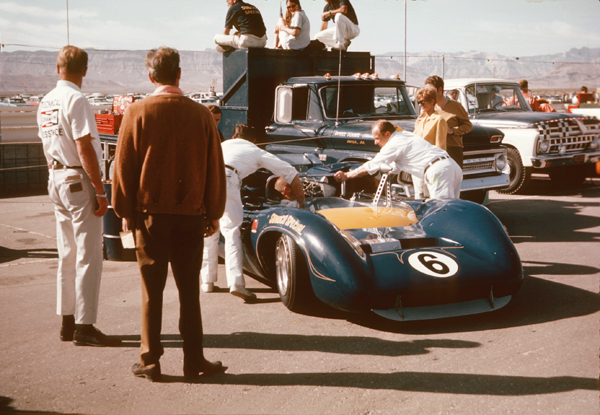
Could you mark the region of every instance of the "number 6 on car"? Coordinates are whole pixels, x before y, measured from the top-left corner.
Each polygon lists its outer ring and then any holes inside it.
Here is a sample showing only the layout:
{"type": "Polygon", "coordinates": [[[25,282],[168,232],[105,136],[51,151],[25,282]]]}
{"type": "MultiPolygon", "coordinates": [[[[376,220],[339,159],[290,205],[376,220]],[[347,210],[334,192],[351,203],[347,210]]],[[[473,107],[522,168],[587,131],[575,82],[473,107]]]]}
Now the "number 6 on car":
{"type": "Polygon", "coordinates": [[[408,259],[409,264],[416,270],[422,273],[439,278],[447,278],[456,274],[459,269],[458,264],[453,259],[448,256],[438,252],[428,251],[419,251],[410,255],[408,259]]]}

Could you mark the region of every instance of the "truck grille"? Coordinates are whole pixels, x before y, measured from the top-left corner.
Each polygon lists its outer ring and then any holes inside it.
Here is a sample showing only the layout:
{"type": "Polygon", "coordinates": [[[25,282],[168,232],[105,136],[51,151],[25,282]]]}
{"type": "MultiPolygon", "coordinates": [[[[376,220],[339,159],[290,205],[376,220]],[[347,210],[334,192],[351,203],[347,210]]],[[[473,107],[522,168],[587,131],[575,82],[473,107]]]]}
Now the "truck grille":
{"type": "Polygon", "coordinates": [[[566,153],[582,152],[588,148],[588,144],[594,139],[599,132],[598,124],[585,122],[588,131],[583,135],[580,126],[575,119],[566,119],[564,120],[556,120],[538,124],[537,126],[540,136],[540,141],[545,139],[550,143],[549,154],[558,154],[561,147],[564,147],[566,153]]]}
{"type": "Polygon", "coordinates": [[[494,170],[494,159],[486,160],[482,161],[478,160],[473,160],[472,162],[469,160],[463,160],[463,172],[483,171],[487,171],[494,170]]]}

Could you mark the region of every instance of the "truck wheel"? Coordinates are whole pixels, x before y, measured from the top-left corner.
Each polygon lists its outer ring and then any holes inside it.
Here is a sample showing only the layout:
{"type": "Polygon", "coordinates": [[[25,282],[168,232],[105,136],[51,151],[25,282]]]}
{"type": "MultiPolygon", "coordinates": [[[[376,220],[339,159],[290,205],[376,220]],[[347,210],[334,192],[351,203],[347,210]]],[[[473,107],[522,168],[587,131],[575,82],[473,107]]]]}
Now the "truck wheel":
{"type": "Polygon", "coordinates": [[[294,312],[302,311],[303,307],[307,306],[310,298],[315,296],[313,295],[305,259],[300,249],[293,239],[287,235],[283,234],[276,243],[275,253],[276,261],[276,275],[278,291],[282,302],[288,309],[294,312]]]}
{"type": "Polygon", "coordinates": [[[575,186],[580,185],[586,178],[587,174],[585,165],[578,165],[576,166],[563,166],[551,168],[549,172],[550,179],[554,182],[560,185],[568,184],[575,186]]]}
{"type": "Polygon", "coordinates": [[[507,155],[508,162],[505,171],[509,173],[510,182],[508,187],[497,190],[498,193],[507,194],[514,194],[522,191],[526,188],[530,181],[531,175],[531,168],[523,166],[522,160],[518,151],[513,148],[508,148],[507,155]]]}

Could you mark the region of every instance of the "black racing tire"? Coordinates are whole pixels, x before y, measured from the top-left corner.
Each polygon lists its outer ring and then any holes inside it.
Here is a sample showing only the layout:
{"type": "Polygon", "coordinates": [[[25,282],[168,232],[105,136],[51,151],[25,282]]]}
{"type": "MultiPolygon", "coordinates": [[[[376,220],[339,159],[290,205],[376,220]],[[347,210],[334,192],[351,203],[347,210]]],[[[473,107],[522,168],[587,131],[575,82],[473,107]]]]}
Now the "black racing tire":
{"type": "Polygon", "coordinates": [[[282,302],[290,311],[296,312],[300,312],[306,309],[310,300],[314,296],[310,282],[306,261],[299,247],[290,236],[283,234],[278,240],[275,247],[276,273],[277,288],[282,302]]]}
{"type": "Polygon", "coordinates": [[[551,168],[548,173],[552,182],[561,185],[566,185],[577,186],[584,182],[587,176],[586,165],[576,165],[574,166],[563,166],[551,168]]]}
{"type": "Polygon", "coordinates": [[[519,193],[525,190],[529,184],[531,179],[531,168],[523,166],[521,157],[518,151],[514,148],[507,148],[507,166],[505,171],[508,170],[510,181],[509,186],[505,188],[496,190],[498,193],[505,194],[514,194],[519,193]]]}

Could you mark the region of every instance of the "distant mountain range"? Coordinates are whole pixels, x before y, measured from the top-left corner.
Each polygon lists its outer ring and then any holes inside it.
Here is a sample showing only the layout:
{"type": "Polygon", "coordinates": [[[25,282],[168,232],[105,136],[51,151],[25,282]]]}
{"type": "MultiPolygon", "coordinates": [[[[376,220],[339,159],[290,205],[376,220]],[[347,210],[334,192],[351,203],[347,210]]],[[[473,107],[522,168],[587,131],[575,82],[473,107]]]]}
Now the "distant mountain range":
{"type": "MultiPolygon", "coordinates": [[[[528,79],[531,89],[550,91],[575,91],[583,84],[594,90],[600,87],[600,48],[581,48],[558,54],[523,57],[511,57],[474,51],[445,54],[435,52],[407,53],[407,84],[421,86],[426,77],[434,74],[450,78],[477,77],[491,77],[514,80],[528,79]]],[[[145,51],[107,51],[90,49],[88,71],[83,87],[84,92],[120,93],[133,92],[144,93],[153,91],[152,85],[149,81],[144,63],[145,51]]],[[[22,93],[38,94],[47,92],[54,87],[57,79],[55,61],[57,52],[35,51],[0,52],[0,96],[22,93]]],[[[217,91],[222,91],[222,55],[213,49],[200,52],[181,51],[182,89],[187,92],[206,91],[213,85],[217,91]]],[[[392,52],[376,56],[376,70],[381,77],[399,73],[402,78],[404,73],[403,52],[392,52]]]]}

